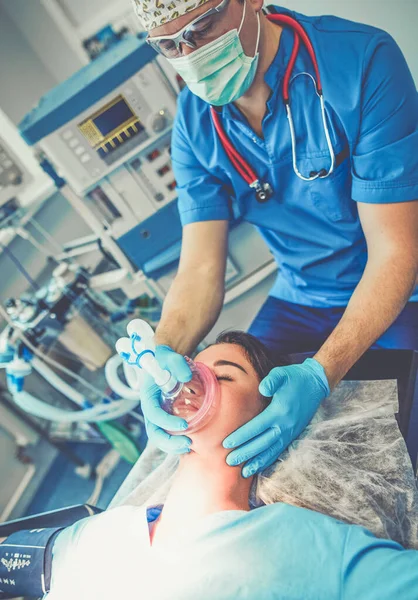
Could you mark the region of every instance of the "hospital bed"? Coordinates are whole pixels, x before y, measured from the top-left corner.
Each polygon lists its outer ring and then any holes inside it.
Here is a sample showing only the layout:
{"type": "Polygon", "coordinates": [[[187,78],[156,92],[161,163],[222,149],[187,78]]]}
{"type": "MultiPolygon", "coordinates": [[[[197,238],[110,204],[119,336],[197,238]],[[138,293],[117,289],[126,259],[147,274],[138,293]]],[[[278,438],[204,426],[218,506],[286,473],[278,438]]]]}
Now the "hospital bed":
{"type": "MultiPolygon", "coordinates": [[[[399,410],[396,416],[401,433],[405,440],[415,473],[417,472],[418,460],[418,351],[408,350],[368,350],[346,375],[343,379],[349,381],[382,380],[396,380],[398,387],[399,410]]],[[[291,362],[295,364],[303,362],[306,358],[311,357],[316,353],[294,354],[290,356],[291,362]]]]}

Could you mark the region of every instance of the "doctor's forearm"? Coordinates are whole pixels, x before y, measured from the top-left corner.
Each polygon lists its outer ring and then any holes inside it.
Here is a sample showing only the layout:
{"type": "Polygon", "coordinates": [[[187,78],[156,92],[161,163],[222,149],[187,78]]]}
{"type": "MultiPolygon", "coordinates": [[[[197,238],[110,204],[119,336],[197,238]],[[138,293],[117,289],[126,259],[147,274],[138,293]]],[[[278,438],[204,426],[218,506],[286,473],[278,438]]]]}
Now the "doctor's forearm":
{"type": "Polygon", "coordinates": [[[355,291],[340,322],[315,356],[316,360],[324,367],[331,388],[335,387],[348,371],[369,347],[384,333],[397,317],[407,302],[417,280],[417,259],[413,256],[395,254],[384,259],[369,260],[362,278],[355,291]]]}
{"type": "Polygon", "coordinates": [[[157,329],[155,337],[157,344],[169,345],[172,349],[181,354],[190,354],[213,327],[222,309],[224,296],[224,285],[223,280],[211,279],[206,272],[197,272],[191,273],[181,273],[176,276],[164,302],[162,317],[157,329]]]}

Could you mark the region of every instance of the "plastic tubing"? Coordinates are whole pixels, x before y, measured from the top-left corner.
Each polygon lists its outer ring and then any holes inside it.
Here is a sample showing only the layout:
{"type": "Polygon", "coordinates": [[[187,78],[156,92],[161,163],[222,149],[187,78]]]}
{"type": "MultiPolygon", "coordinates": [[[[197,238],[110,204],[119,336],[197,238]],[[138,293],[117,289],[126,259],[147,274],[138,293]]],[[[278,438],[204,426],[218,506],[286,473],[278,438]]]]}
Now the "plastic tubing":
{"type": "MultiPolygon", "coordinates": [[[[87,421],[98,422],[117,418],[125,414],[137,406],[139,402],[138,391],[134,398],[131,390],[125,388],[131,392],[132,397],[128,398],[108,404],[99,404],[93,407],[85,409],[81,411],[71,411],[55,407],[37,399],[32,395],[25,391],[13,393],[13,397],[16,403],[23,409],[33,415],[49,420],[64,422],[72,422],[87,421]]],[[[44,377],[46,381],[58,391],[78,405],[82,406],[85,400],[84,396],[75,390],[40,360],[35,356],[32,363],[34,368],[44,377]]]]}
{"type": "Polygon", "coordinates": [[[15,402],[22,410],[40,418],[61,422],[79,422],[83,421],[90,422],[96,422],[112,420],[124,415],[135,407],[139,401],[116,401],[113,406],[108,404],[102,404],[80,411],[71,411],[58,408],[39,400],[29,393],[24,391],[12,393],[13,398],[15,402]]]}
{"type": "Polygon", "coordinates": [[[150,352],[145,354],[141,357],[139,361],[140,367],[144,369],[148,373],[152,376],[156,384],[160,387],[163,392],[170,392],[176,387],[178,383],[176,379],[172,376],[170,372],[161,368],[154,355],[150,352]]]}
{"type": "Polygon", "coordinates": [[[49,367],[38,358],[35,355],[32,360],[32,364],[34,368],[49,384],[68,398],[80,406],[83,406],[85,396],[78,392],[60,377],[49,367]]]}
{"type": "Polygon", "coordinates": [[[120,338],[116,343],[116,350],[131,366],[143,369],[153,378],[157,386],[159,386],[163,393],[169,393],[176,389],[179,385],[177,381],[168,370],[161,368],[155,356],[155,346],[153,338],[153,331],[147,324],[139,320],[134,320],[128,325],[127,330],[130,337],[120,338]],[[143,337],[134,329],[138,329],[141,334],[144,333],[150,337],[143,337]]]}
{"type": "Polygon", "coordinates": [[[122,358],[117,354],[116,354],[106,362],[105,369],[105,374],[107,382],[111,389],[122,398],[132,400],[137,400],[139,403],[140,397],[140,392],[127,386],[121,381],[117,372],[118,368],[123,362],[122,358]]]}
{"type": "Polygon", "coordinates": [[[136,368],[129,365],[122,359],[123,363],[123,367],[124,375],[129,387],[134,390],[140,390],[141,380],[139,376],[140,371],[136,368]]]}

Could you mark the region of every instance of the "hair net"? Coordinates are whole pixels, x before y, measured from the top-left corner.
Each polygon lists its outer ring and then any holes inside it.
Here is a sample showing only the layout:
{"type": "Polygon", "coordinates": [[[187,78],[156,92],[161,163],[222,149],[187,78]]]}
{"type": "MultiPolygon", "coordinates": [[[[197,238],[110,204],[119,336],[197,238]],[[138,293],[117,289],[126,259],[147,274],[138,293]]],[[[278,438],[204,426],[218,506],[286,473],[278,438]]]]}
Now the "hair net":
{"type": "MultiPolygon", "coordinates": [[[[397,408],[397,393],[396,382],[389,381],[342,382],[323,404],[301,438],[294,442],[276,463],[255,479],[250,500],[253,506],[282,502],[304,507],[329,515],[343,521],[365,527],[377,536],[397,541],[407,548],[418,548],[418,492],[408,453],[394,415],[397,408]]],[[[167,455],[149,444],[112,502],[112,506],[124,504],[145,505],[149,506],[164,503],[178,464],[178,457],[167,455]]]]}

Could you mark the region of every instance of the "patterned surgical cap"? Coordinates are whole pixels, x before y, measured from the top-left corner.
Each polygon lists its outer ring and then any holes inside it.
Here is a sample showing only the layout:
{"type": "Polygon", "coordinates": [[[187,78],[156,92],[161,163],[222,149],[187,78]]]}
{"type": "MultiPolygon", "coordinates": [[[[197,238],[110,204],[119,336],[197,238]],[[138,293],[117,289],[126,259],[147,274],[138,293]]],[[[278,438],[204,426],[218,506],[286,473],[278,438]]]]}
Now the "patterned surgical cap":
{"type": "Polygon", "coordinates": [[[147,31],[151,30],[175,19],[189,12],[206,3],[209,0],[132,0],[135,11],[143,26],[147,31]]]}

